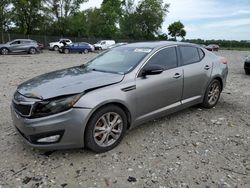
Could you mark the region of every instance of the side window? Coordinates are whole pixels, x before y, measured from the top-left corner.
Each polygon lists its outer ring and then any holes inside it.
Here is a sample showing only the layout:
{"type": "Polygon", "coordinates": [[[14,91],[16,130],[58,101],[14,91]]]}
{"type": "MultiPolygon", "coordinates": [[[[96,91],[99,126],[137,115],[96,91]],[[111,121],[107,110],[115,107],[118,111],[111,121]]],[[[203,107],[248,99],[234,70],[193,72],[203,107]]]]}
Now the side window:
{"type": "Polygon", "coordinates": [[[20,43],[20,41],[15,41],[10,44],[11,45],[21,44],[20,43]]]}
{"type": "Polygon", "coordinates": [[[171,47],[162,50],[158,52],[152,57],[151,58],[148,62],[146,66],[154,64],[159,65],[163,68],[165,69],[169,69],[176,68],[178,65],[178,63],[176,49],[175,47],[171,47]]]}
{"type": "Polygon", "coordinates": [[[183,60],[183,64],[186,65],[198,62],[200,61],[200,58],[198,50],[196,47],[186,46],[181,46],[180,49],[182,56],[183,60]]]}
{"type": "Polygon", "coordinates": [[[198,52],[199,52],[200,59],[203,59],[205,55],[205,54],[202,49],[198,48],[198,52]]]}

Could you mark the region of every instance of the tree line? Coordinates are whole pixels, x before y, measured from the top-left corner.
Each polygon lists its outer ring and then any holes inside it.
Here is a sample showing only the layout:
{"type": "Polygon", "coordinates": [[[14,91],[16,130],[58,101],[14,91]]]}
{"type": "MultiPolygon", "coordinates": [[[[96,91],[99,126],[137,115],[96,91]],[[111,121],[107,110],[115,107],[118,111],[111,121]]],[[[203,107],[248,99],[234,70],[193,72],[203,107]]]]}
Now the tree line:
{"type": "Polygon", "coordinates": [[[159,37],[164,39],[168,36],[161,33],[161,27],[165,17],[168,13],[169,5],[160,0],[142,0],[137,4],[132,0],[104,0],[99,8],[94,8],[85,10],[81,10],[81,6],[89,0],[17,0],[1,0],[0,5],[0,16],[1,32],[19,33],[27,35],[33,34],[42,35],[52,35],[71,36],[89,38],[118,38],[140,40],[151,40],[159,37]]]}

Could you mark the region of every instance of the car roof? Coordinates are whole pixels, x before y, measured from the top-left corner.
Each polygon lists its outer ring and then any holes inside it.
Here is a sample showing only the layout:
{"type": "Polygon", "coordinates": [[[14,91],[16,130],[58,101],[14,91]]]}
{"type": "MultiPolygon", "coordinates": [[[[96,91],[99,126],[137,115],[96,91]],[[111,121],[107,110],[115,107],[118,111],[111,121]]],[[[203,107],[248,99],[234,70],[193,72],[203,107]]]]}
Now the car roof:
{"type": "Polygon", "coordinates": [[[127,47],[148,48],[159,48],[168,46],[179,45],[183,45],[196,46],[196,47],[199,45],[194,44],[181,42],[167,41],[156,41],[152,42],[143,42],[131,43],[126,45],[127,47]]]}
{"type": "Polygon", "coordinates": [[[31,39],[15,39],[11,41],[18,41],[16,40],[23,41],[35,41],[31,39]]]}

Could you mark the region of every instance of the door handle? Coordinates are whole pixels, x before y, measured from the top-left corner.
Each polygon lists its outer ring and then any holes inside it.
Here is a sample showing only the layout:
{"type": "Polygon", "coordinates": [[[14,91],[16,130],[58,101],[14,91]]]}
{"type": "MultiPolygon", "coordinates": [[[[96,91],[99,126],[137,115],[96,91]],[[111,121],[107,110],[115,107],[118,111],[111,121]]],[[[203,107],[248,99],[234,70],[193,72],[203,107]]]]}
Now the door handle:
{"type": "Polygon", "coordinates": [[[208,69],[212,68],[208,65],[206,65],[204,69],[206,70],[210,70],[208,69]]]}
{"type": "Polygon", "coordinates": [[[172,77],[178,79],[179,77],[180,79],[181,75],[180,73],[174,73],[176,74],[172,77]]]}

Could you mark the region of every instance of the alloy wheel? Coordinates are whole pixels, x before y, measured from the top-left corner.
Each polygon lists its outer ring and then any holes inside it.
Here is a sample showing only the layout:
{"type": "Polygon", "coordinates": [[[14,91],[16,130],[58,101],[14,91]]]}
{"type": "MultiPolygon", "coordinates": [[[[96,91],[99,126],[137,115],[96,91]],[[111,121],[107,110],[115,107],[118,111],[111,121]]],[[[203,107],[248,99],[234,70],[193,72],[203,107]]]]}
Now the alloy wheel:
{"type": "Polygon", "coordinates": [[[8,49],[4,48],[1,50],[1,54],[3,55],[7,55],[8,53],[8,49]]]}
{"type": "Polygon", "coordinates": [[[218,100],[220,95],[220,87],[216,82],[212,84],[209,91],[208,96],[208,102],[210,105],[214,105],[218,100]]]}
{"type": "Polygon", "coordinates": [[[121,135],[123,127],[123,121],[121,117],[118,113],[112,112],[108,112],[101,116],[96,123],[95,126],[93,133],[94,139],[97,145],[101,147],[105,147],[109,146],[113,144],[118,140],[121,135]]]}

